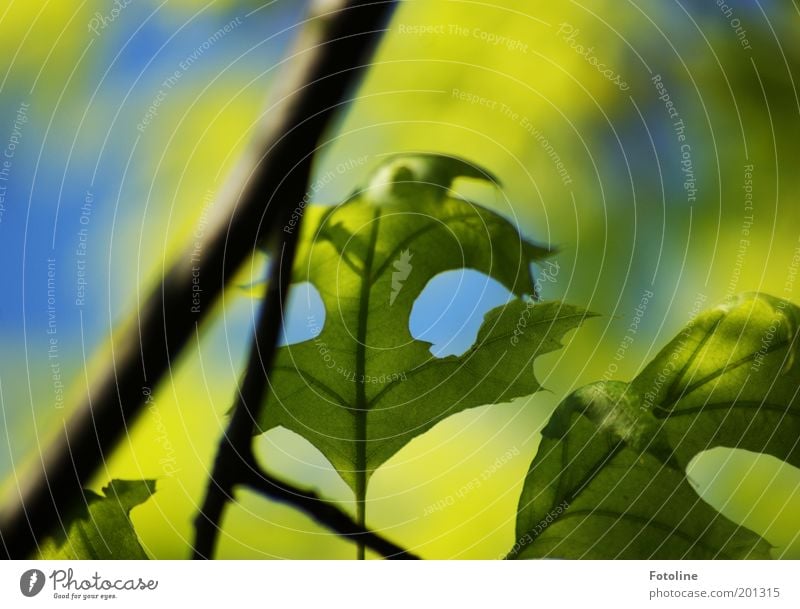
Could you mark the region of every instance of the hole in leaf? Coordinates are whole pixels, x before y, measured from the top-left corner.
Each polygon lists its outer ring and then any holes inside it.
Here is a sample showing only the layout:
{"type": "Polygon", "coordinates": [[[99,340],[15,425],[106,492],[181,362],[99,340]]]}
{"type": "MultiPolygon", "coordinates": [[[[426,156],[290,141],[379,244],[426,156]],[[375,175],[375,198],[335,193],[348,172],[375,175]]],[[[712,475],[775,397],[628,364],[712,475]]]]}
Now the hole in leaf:
{"type": "Polygon", "coordinates": [[[278,475],[303,487],[313,488],[322,495],[331,500],[345,502],[352,500],[352,493],[322,452],[307,440],[298,434],[281,426],[272,429],[254,439],[253,447],[257,462],[264,470],[278,475]]]}
{"type": "Polygon", "coordinates": [[[731,520],[754,531],[776,546],[773,556],[800,559],[800,470],[772,456],[739,449],[716,448],[697,455],[687,467],[687,474],[700,496],[713,507],[731,520]]]}
{"type": "Polygon", "coordinates": [[[253,560],[276,559],[298,559],[310,555],[323,560],[340,559],[351,559],[355,554],[352,542],[330,532],[308,516],[288,505],[266,499],[261,495],[247,489],[237,489],[236,501],[229,504],[225,512],[221,527],[225,534],[221,535],[215,557],[221,559],[248,559],[253,560]]]}
{"type": "Polygon", "coordinates": [[[502,198],[497,185],[487,180],[468,177],[457,177],[453,182],[450,191],[455,196],[470,201],[486,205],[490,207],[494,206],[502,198]]]}
{"type": "Polygon", "coordinates": [[[431,279],[414,302],[409,322],[409,328],[413,338],[432,343],[431,352],[437,357],[462,354],[475,342],[485,314],[493,308],[509,302],[514,295],[496,280],[480,272],[470,269],[460,269],[439,274],[431,279]]]}
{"type": "Polygon", "coordinates": [[[292,286],[287,303],[285,321],[280,341],[280,345],[294,344],[315,338],[321,331],[324,326],[326,311],[320,293],[314,285],[308,282],[304,282],[292,286]]]}

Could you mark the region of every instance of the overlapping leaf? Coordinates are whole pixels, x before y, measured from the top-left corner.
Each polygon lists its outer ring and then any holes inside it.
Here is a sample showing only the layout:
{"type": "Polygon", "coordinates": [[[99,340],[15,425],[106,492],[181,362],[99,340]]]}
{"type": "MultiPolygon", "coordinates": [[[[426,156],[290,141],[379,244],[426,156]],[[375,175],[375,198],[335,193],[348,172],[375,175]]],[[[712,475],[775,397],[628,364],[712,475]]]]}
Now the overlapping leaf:
{"type": "Polygon", "coordinates": [[[135,481],[113,480],[102,491],[104,495],[99,495],[90,490],[85,491],[86,504],[64,519],[62,532],[55,537],[44,540],[40,546],[38,558],[47,559],[148,559],[139,541],[129,516],[131,509],[145,502],[155,491],[156,482],[152,480],[139,480],[135,481]]]}
{"type": "Polygon", "coordinates": [[[548,251],[523,239],[513,223],[494,212],[453,195],[450,190],[454,178],[461,176],[494,182],[492,177],[461,160],[431,155],[405,155],[388,160],[374,175],[366,187],[341,205],[326,211],[304,236],[302,252],[294,280],[311,282],[319,290],[326,310],[326,320],[308,320],[313,329],[322,328],[316,338],[280,349],[270,377],[271,389],[260,425],[262,431],[281,425],[301,434],[321,450],[356,493],[362,495],[370,474],[409,441],[448,416],[468,408],[532,393],[540,389],[532,370],[535,357],[558,348],[563,334],[576,327],[586,315],[576,308],[558,304],[536,304],[521,297],[535,294],[531,263],[546,257],[548,251]],[[502,283],[519,298],[487,314],[475,345],[461,357],[434,358],[429,343],[413,339],[408,327],[413,302],[434,275],[463,267],[478,270],[502,283]]]}
{"type": "Polygon", "coordinates": [[[525,558],[546,556],[612,558],[727,558],[768,557],[769,545],[755,534],[733,524],[698,498],[685,476],[685,468],[696,454],[715,447],[739,448],[772,455],[795,465],[800,464],[800,411],[797,398],[800,387],[800,364],[797,357],[798,308],[790,302],[762,294],[747,294],[735,298],[699,316],[654,359],[632,383],[598,383],[580,389],[562,403],[544,431],[544,439],[530,469],[519,504],[516,542],[511,556],[525,558]]]}
{"type": "Polygon", "coordinates": [[[800,309],[791,302],[763,294],[742,294],[701,315],[665,348],[632,383],[632,387],[641,398],[641,406],[660,420],[681,464],[686,465],[698,452],[720,446],[769,454],[800,467],[800,366],[797,335],[800,309]]]}

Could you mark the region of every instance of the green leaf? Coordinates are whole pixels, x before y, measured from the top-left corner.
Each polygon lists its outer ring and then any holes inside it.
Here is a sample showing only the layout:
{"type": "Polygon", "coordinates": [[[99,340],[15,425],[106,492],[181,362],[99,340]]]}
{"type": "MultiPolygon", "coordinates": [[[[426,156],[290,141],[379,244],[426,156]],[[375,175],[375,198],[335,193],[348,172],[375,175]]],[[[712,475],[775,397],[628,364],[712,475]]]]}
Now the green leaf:
{"type": "Polygon", "coordinates": [[[561,338],[587,316],[581,309],[555,303],[537,304],[527,296],[536,292],[530,264],[546,257],[549,251],[522,238],[514,224],[494,212],[451,194],[452,181],[460,175],[497,183],[493,177],[463,161],[442,156],[415,154],[392,158],[377,170],[365,189],[356,191],[345,203],[329,210],[302,236],[303,253],[296,267],[295,281],[310,281],[319,291],[327,312],[323,328],[321,320],[309,319],[308,324],[318,335],[312,340],[280,348],[270,378],[271,388],[260,424],[261,432],[280,425],[305,437],[323,453],[359,497],[363,497],[370,474],[408,442],[448,416],[469,408],[530,394],[540,389],[532,370],[535,357],[559,348],[561,338]],[[520,298],[487,313],[475,345],[461,356],[434,357],[427,342],[416,340],[410,335],[409,318],[414,301],[431,279],[439,273],[462,268],[476,269],[497,280],[520,298]]]}
{"type": "Polygon", "coordinates": [[[44,559],[147,559],[148,557],[141,546],[129,516],[131,509],[145,502],[155,491],[156,484],[154,480],[139,480],[135,481],[113,480],[102,490],[103,496],[88,490],[83,491],[87,503],[64,520],[62,532],[56,537],[42,540],[37,558],[44,559]]]}
{"type": "Polygon", "coordinates": [[[767,295],[750,293],[738,296],[702,314],[665,348],[631,384],[640,397],[641,406],[660,420],[679,461],[685,466],[699,452],[716,447],[738,448],[771,455],[800,467],[800,401],[797,396],[800,385],[800,362],[797,357],[799,308],[790,302],[767,295]]]}
{"type": "Polygon", "coordinates": [[[594,383],[575,392],[561,404],[543,433],[543,441],[529,471],[520,500],[513,557],[676,558],[768,558],[769,545],[756,534],[733,524],[700,499],[685,476],[685,467],[698,453],[716,447],[738,448],[772,455],[797,466],[800,461],[800,412],[797,399],[800,376],[797,354],[798,308],[790,302],[763,294],[744,294],[698,316],[629,384],[618,382],[594,383]]]}
{"type": "Polygon", "coordinates": [[[651,415],[639,409],[638,400],[630,395],[624,383],[608,382],[584,387],[573,394],[560,405],[543,432],[543,438],[524,485],[519,505],[516,531],[517,541],[510,554],[510,558],[668,559],[769,558],[769,545],[755,534],[732,523],[704,502],[695,492],[682,469],[674,463],[651,415]]]}

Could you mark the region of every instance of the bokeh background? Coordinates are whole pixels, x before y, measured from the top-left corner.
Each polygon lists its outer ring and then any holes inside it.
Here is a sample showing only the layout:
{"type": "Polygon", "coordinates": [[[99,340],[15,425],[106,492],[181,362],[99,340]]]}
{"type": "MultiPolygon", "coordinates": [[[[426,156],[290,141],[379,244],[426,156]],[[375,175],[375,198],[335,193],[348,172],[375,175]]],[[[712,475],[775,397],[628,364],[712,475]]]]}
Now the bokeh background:
{"type": "MultiPolygon", "coordinates": [[[[499,176],[523,234],[559,247],[555,280],[542,283],[543,298],[565,300],[603,314],[573,334],[566,349],[538,360],[536,370],[548,393],[460,413],[408,445],[375,475],[369,491],[368,524],[427,558],[499,558],[512,544],[517,496],[548,414],[571,389],[603,377],[629,380],[687,321],[698,299],[710,306],[734,293],[758,289],[800,302],[789,279],[800,236],[800,102],[794,80],[800,75],[800,6],[792,0],[588,0],[582,2],[405,0],[396,13],[367,77],[338,121],[316,163],[319,176],[332,169],[338,176],[316,195],[322,204],[341,201],[387,153],[422,150],[461,155],[499,176]],[[617,361],[615,354],[645,293],[652,292],[634,342],[617,361]],[[510,451],[513,456],[467,494],[459,491],[510,451]],[[662,96],[667,91],[678,115],[671,118],[662,96]],[[613,72],[601,75],[591,57],[613,72]],[[751,180],[752,205],[744,196],[751,180]]],[[[139,296],[156,280],[214,210],[215,198],[264,115],[279,62],[303,24],[307,1],[75,0],[7,0],[0,9],[0,145],[7,172],[0,176],[0,431],[0,478],[8,493],[91,379],[93,368],[112,357],[120,327],[133,321],[139,296]]],[[[155,558],[187,558],[194,516],[243,363],[257,300],[248,286],[265,262],[257,255],[234,284],[197,340],[174,366],[149,407],[94,482],[97,489],[111,478],[159,478],[157,494],[131,514],[145,549],[155,558]]],[[[705,500],[773,543],[776,557],[800,558],[800,471],[768,457],[717,448],[696,458],[689,473],[705,500]]],[[[291,509],[245,493],[225,517],[219,558],[354,558],[356,549],[291,509]]],[[[473,272],[438,278],[421,296],[410,323],[414,334],[432,342],[436,353],[461,353],[474,340],[483,312],[509,298],[504,289],[473,272]]],[[[320,454],[302,439],[278,428],[257,439],[259,457],[270,470],[352,507],[352,495],[320,454]]],[[[303,308],[318,306],[299,291],[292,300],[287,339],[307,338],[303,308]]],[[[487,206],[499,205],[496,192],[476,192],[487,206]]]]}

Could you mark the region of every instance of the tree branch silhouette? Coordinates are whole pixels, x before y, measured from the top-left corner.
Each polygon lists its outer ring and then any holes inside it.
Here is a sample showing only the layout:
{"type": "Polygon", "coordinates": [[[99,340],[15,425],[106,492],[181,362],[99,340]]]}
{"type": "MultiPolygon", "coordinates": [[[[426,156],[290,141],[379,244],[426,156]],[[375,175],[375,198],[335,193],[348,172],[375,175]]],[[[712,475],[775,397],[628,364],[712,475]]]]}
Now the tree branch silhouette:
{"type": "Polygon", "coordinates": [[[341,536],[365,546],[389,559],[419,559],[416,555],[360,525],[351,517],[332,503],[328,502],[313,492],[300,489],[286,483],[255,467],[250,469],[242,485],[251,490],[259,493],[272,500],[288,504],[302,511],[315,520],[341,536]]]}

